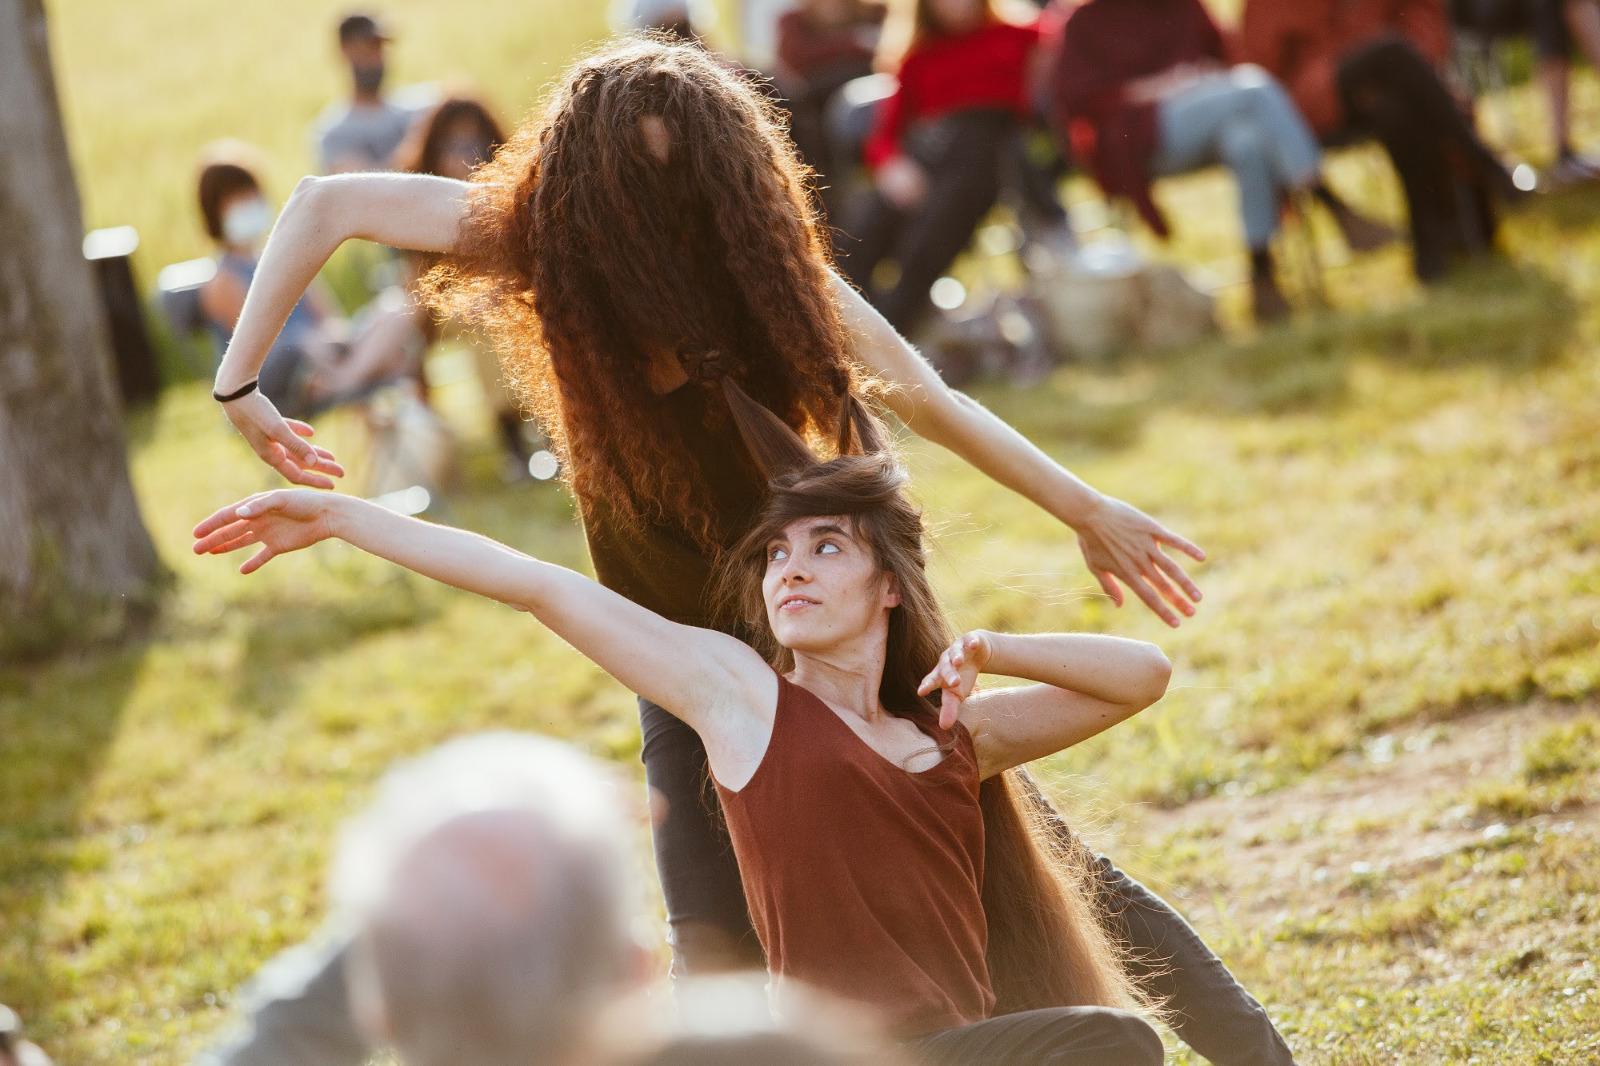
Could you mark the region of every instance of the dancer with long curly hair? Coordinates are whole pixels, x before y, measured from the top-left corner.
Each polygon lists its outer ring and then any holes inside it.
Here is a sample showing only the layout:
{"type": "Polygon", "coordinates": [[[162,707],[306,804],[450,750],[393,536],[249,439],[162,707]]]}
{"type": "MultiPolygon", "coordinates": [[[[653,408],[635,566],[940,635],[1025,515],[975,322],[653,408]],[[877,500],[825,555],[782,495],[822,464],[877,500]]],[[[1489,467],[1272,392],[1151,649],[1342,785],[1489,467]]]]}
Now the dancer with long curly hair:
{"type": "MultiPolygon", "coordinates": [[[[802,168],[770,106],[748,82],[691,44],[639,37],[608,46],[574,64],[542,113],[521,127],[469,183],[418,175],[348,175],[302,180],[276,224],[215,385],[225,412],[260,457],[294,483],[330,489],[342,469],[304,423],[286,421],[249,383],[298,294],[344,240],[359,237],[445,257],[422,283],[433,307],[476,326],[495,339],[506,371],[543,425],[578,505],[600,583],[677,624],[714,627],[711,575],[758,514],[765,481],[738,439],[719,381],[729,376],[794,431],[815,442],[838,434],[842,396],[875,395],[914,432],[946,447],[1073,528],[1089,569],[1119,606],[1127,588],[1172,626],[1194,610],[1201,593],[1166,548],[1202,560],[1203,552],[1136,508],[1087,486],[981,405],[945,386],[928,364],[830,267],[802,168]]],[[[700,740],[680,719],[640,697],[646,778],[668,802],[655,842],[679,973],[762,965],[736,862],[705,785],[706,755],[700,740]]],[[[1095,887],[1144,966],[1140,976],[1153,997],[1172,1003],[1180,1033],[1215,1062],[1287,1061],[1287,1050],[1263,1011],[1172,909],[1102,857],[1095,887]]],[[[279,1033],[335,1030],[337,948],[321,970],[265,1002],[230,1063],[269,1061],[279,1033]]],[[[318,1061],[357,1061],[359,1055],[331,1039],[318,1061]]]]}

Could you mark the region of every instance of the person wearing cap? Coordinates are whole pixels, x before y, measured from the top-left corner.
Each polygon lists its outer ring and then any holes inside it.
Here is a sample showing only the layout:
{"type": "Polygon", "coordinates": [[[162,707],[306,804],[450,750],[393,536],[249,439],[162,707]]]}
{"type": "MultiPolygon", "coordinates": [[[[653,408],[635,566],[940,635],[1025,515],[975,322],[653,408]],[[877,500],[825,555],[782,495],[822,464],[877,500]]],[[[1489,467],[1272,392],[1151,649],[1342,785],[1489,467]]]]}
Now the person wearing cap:
{"type": "Polygon", "coordinates": [[[413,113],[382,97],[381,90],[385,73],[385,50],[392,37],[373,15],[357,13],[343,17],[338,28],[339,48],[351,72],[352,96],[348,101],[333,105],[322,114],[314,128],[315,152],[323,174],[389,168],[391,156],[407,135],[413,113]]]}

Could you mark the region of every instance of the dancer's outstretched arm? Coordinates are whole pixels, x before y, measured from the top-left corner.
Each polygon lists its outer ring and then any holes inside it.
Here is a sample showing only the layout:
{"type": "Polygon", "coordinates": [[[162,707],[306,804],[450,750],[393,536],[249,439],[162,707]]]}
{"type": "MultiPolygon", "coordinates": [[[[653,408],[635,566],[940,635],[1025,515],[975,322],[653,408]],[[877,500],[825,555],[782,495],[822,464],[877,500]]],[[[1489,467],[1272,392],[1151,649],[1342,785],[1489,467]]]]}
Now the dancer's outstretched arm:
{"type": "Polygon", "coordinates": [[[761,759],[776,705],[777,676],[755,651],[731,636],[672,622],[569,569],[534,558],[480,535],[395,514],[359,498],[299,488],[261,493],[214,512],[194,529],[196,554],[217,554],[260,546],[239,570],[250,574],[275,557],[334,537],[423,575],[528,612],[634,692],[674,712],[701,735],[719,780],[741,779],[761,759]]]}
{"type": "Polygon", "coordinates": [[[1094,634],[1007,635],[978,630],[965,634],[949,647],[921,685],[923,695],[941,689],[941,724],[949,728],[959,718],[972,735],[982,778],[1068,748],[1117,724],[1163,697],[1172,666],[1158,647],[1145,642],[1094,634]],[[980,672],[1024,678],[1040,684],[972,693],[980,672]]]}
{"type": "Polygon", "coordinates": [[[945,384],[938,374],[847,281],[835,274],[834,282],[843,317],[854,338],[857,359],[893,387],[885,398],[893,411],[916,434],[944,446],[999,483],[1029,499],[1075,530],[1087,565],[1116,605],[1123,604],[1121,581],[1170,626],[1179,625],[1179,614],[1192,615],[1201,591],[1164,549],[1171,547],[1199,561],[1206,557],[1200,548],[1127,503],[1097,491],[1057,463],[1006,422],[969,397],[945,384]]]}
{"type": "MultiPolygon", "coordinates": [[[[434,176],[390,173],[359,173],[301,180],[285,205],[265,245],[232,336],[217,373],[214,388],[219,397],[229,395],[256,378],[274,342],[295,305],[335,250],[347,239],[362,238],[405,250],[448,252],[454,248],[467,210],[469,183],[434,176]]],[[[272,402],[258,391],[224,404],[226,415],[261,458],[291,482],[322,488],[334,487],[330,476],[344,473],[332,455],[310,444],[311,426],[283,418],[272,402]]]]}

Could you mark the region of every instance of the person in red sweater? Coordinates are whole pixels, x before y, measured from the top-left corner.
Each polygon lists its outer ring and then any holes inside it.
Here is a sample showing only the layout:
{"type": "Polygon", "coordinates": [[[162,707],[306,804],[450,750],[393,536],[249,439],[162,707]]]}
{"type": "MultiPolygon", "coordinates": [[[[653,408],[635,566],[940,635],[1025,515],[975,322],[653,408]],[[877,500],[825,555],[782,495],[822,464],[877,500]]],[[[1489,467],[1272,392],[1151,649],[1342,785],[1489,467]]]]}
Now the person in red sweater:
{"type": "Polygon", "coordinates": [[[1410,222],[1415,272],[1424,281],[1442,276],[1453,253],[1487,250],[1494,228],[1491,197],[1513,199],[1521,195],[1507,169],[1480,138],[1437,72],[1451,54],[1451,31],[1442,0],[1248,0],[1240,23],[1243,55],[1280,79],[1321,139],[1374,135],[1385,147],[1404,188],[1410,222]]]}
{"type": "Polygon", "coordinates": [[[845,225],[836,249],[840,267],[891,323],[904,333],[914,327],[929,307],[929,289],[960,253],[999,195],[1002,166],[1025,122],[1034,115],[1029,72],[1040,37],[1037,12],[1027,6],[1003,12],[997,0],[916,0],[911,20],[910,42],[898,64],[898,90],[883,103],[863,153],[873,179],[873,190],[845,225]],[[888,258],[897,263],[900,275],[891,288],[879,289],[872,281],[877,266],[888,258]]]}
{"type": "Polygon", "coordinates": [[[1130,198],[1153,229],[1165,237],[1168,228],[1150,193],[1154,178],[1220,163],[1232,170],[1238,182],[1241,214],[1252,263],[1252,305],[1258,321],[1283,317],[1289,308],[1277,285],[1269,249],[1287,192],[1308,189],[1332,212],[1351,248],[1364,251],[1394,239],[1391,230],[1356,214],[1329,190],[1321,178],[1319,149],[1315,137],[1280,85],[1257,66],[1231,66],[1221,32],[1198,0],[1091,0],[1074,7],[1057,0],[1056,15],[1062,18],[1059,41],[1049,78],[1058,122],[1065,125],[1077,155],[1086,162],[1108,195],[1130,198]]]}

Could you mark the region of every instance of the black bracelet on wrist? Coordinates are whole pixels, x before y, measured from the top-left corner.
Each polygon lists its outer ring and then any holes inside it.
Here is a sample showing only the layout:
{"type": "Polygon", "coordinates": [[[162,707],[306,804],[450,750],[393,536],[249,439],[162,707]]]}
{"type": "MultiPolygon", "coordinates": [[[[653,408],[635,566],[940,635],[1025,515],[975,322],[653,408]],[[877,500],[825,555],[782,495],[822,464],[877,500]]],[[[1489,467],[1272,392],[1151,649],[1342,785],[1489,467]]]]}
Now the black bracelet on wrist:
{"type": "Polygon", "coordinates": [[[213,398],[220,403],[225,403],[239,399],[257,390],[259,379],[254,379],[232,392],[224,395],[213,391],[213,398]]]}

